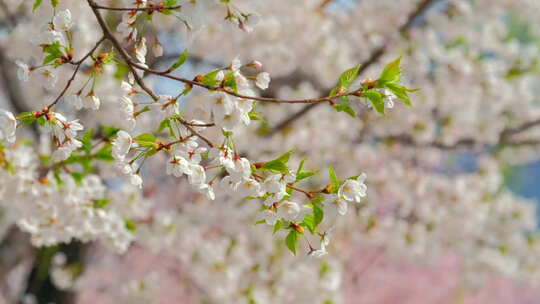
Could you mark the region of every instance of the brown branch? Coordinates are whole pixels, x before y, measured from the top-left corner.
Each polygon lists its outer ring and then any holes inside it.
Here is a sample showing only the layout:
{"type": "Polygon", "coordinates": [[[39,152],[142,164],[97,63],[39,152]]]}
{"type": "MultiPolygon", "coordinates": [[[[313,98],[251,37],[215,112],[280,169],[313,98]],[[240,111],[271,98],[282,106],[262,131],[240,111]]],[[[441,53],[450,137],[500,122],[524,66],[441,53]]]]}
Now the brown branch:
{"type": "Polygon", "coordinates": [[[538,119],[526,122],[516,127],[512,128],[508,128],[503,131],[499,137],[503,140],[509,138],[519,133],[523,132],[532,128],[536,126],[540,125],[540,118],[538,119]]]}
{"type": "Polygon", "coordinates": [[[328,6],[328,5],[334,1],[335,0],[322,0],[320,4],[317,6],[317,10],[322,10],[328,6]]]}
{"type": "Polygon", "coordinates": [[[150,95],[152,99],[156,101],[158,100],[158,96],[153,93],[145,84],[142,79],[137,73],[135,69],[132,65],[132,61],[128,53],[124,49],[121,44],[112,33],[108,27],[100,12],[98,7],[94,0],[87,0],[87,1],[93,12],[102,30],[105,37],[112,43],[114,47],[120,54],[128,66],[134,78],[137,83],[146,93],[150,95]]]}
{"type": "Polygon", "coordinates": [[[207,85],[196,81],[172,75],[170,75],[168,71],[163,72],[151,69],[134,62],[130,60],[129,64],[136,68],[152,74],[167,78],[181,82],[189,85],[201,87],[211,91],[217,91],[226,93],[226,94],[240,98],[264,102],[277,103],[302,104],[312,104],[328,102],[340,97],[357,95],[361,93],[360,90],[342,93],[331,96],[322,97],[318,98],[290,100],[265,97],[250,96],[237,93],[226,88],[207,85]]]}
{"type": "Polygon", "coordinates": [[[206,143],[207,143],[208,146],[213,147],[218,147],[214,143],[203,135],[193,128],[191,123],[188,122],[181,118],[176,118],[179,122],[183,124],[191,133],[198,137],[206,143]]]}
{"type": "Polygon", "coordinates": [[[212,127],[216,125],[213,123],[206,123],[202,124],[196,123],[191,123],[186,121],[182,124],[187,125],[194,127],[212,127]]]}
{"type": "Polygon", "coordinates": [[[420,143],[416,142],[412,136],[407,134],[403,134],[401,135],[393,135],[382,137],[376,137],[372,139],[376,142],[380,142],[390,144],[398,143],[402,145],[407,146],[421,148],[436,148],[442,150],[455,150],[465,148],[470,149],[475,147],[484,146],[484,144],[480,144],[477,140],[470,138],[466,138],[459,140],[452,144],[447,144],[435,141],[427,143],[420,143]]]}
{"type": "Polygon", "coordinates": [[[51,109],[54,105],[56,105],[65,94],[69,88],[76,77],[81,66],[84,61],[93,54],[98,47],[100,46],[103,41],[105,41],[105,37],[102,37],[94,46],[89,52],[78,61],[74,62],[74,63],[76,67],[72,75],[68,81],[66,85],[59,95],[47,108],[47,109],[51,109]]]}
{"type": "MultiPolygon", "coordinates": [[[[400,32],[405,36],[409,30],[412,26],[415,20],[427,10],[436,0],[423,0],[417,7],[413,12],[411,12],[405,23],[399,28],[399,32],[400,32]]],[[[317,104],[311,104],[306,106],[300,110],[294,113],[277,124],[268,134],[268,136],[274,135],[285,128],[292,123],[305,115],[311,111],[317,104]]],[[[374,63],[378,61],[386,51],[386,46],[384,45],[375,50],[367,60],[361,64],[361,70],[359,71],[359,75],[366,71],[366,69],[374,63]]],[[[325,89],[324,95],[327,95],[331,89],[325,89]]]]}
{"type": "Polygon", "coordinates": [[[3,10],[6,17],[11,27],[15,27],[17,25],[17,21],[15,17],[10,11],[8,5],[6,4],[4,0],[0,0],[0,8],[3,10]]]}
{"type": "Polygon", "coordinates": [[[160,12],[164,10],[174,10],[181,9],[182,5],[178,5],[169,7],[164,7],[159,5],[155,6],[141,7],[111,7],[94,4],[92,7],[97,9],[115,11],[144,11],[151,12],[156,11],[160,12]]]}
{"type": "Polygon", "coordinates": [[[463,138],[451,144],[447,144],[436,141],[425,143],[417,143],[412,136],[407,134],[394,135],[383,137],[378,137],[372,138],[376,142],[383,142],[391,145],[397,143],[406,146],[421,148],[434,148],[442,150],[478,149],[486,149],[491,146],[511,146],[515,147],[524,146],[531,146],[540,145],[540,139],[520,139],[512,140],[510,137],[526,131],[533,127],[540,125],[540,119],[524,123],[516,128],[508,128],[502,131],[499,137],[499,141],[495,145],[491,145],[480,141],[474,138],[463,138]]]}

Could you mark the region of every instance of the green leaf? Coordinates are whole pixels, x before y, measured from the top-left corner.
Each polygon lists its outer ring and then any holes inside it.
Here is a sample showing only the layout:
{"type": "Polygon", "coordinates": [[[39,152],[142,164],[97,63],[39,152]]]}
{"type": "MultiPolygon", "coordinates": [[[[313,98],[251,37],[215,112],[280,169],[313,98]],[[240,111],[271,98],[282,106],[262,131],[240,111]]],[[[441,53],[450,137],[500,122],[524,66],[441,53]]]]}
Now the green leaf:
{"type": "Polygon", "coordinates": [[[110,202],[110,200],[108,199],[95,199],[97,200],[93,200],[93,208],[97,209],[101,209],[107,206],[110,202]]]}
{"type": "Polygon", "coordinates": [[[90,154],[91,153],[92,145],[92,141],[93,133],[94,133],[93,129],[91,129],[86,132],[81,140],[82,145],[81,150],[85,152],[86,154],[90,154]]]}
{"type": "Polygon", "coordinates": [[[270,170],[276,172],[285,174],[289,173],[289,171],[288,167],[285,163],[275,160],[267,162],[262,166],[262,169],[270,170]]]}
{"type": "Polygon", "coordinates": [[[103,59],[103,64],[111,64],[115,63],[114,59],[115,57],[115,53],[112,51],[106,54],[108,55],[104,58],[103,59]]]}
{"type": "Polygon", "coordinates": [[[338,83],[338,87],[347,88],[355,81],[358,75],[359,70],[361,66],[360,64],[349,69],[342,73],[339,79],[338,83]]]}
{"type": "Polygon", "coordinates": [[[296,247],[298,240],[298,232],[293,229],[291,229],[285,240],[286,244],[286,245],[291,252],[295,255],[296,255],[296,247]]]}
{"type": "Polygon", "coordinates": [[[314,222],[314,226],[315,228],[323,221],[324,217],[324,213],[323,209],[319,206],[319,204],[314,203],[313,206],[314,222]]]}
{"type": "Polygon", "coordinates": [[[45,126],[45,125],[47,121],[45,117],[46,116],[40,116],[37,120],[38,124],[41,126],[45,126]]]}
{"type": "Polygon", "coordinates": [[[303,221],[299,224],[309,229],[311,233],[314,233],[315,229],[315,224],[314,215],[312,214],[306,214],[304,217],[303,221]]]}
{"type": "Polygon", "coordinates": [[[237,89],[236,79],[233,73],[231,72],[232,73],[227,73],[224,77],[223,81],[223,85],[224,87],[228,87],[233,90],[233,92],[237,93],[238,90],[237,89]]]}
{"type": "Polygon", "coordinates": [[[173,71],[175,70],[184,64],[187,59],[189,55],[189,53],[187,49],[185,49],[174,64],[169,68],[169,71],[173,71]]]}
{"type": "Polygon", "coordinates": [[[262,167],[262,169],[265,169],[285,174],[289,174],[289,169],[287,165],[291,155],[294,153],[294,149],[283,154],[277,158],[273,160],[266,162],[262,167]]]}
{"type": "Polygon", "coordinates": [[[150,157],[154,155],[158,152],[155,145],[153,145],[149,150],[145,152],[145,156],[148,157],[150,157]]]}
{"type": "Polygon", "coordinates": [[[216,77],[217,75],[220,71],[220,69],[218,69],[206,74],[202,77],[201,82],[202,83],[206,85],[214,87],[218,84],[218,80],[216,80],[216,77]]]}
{"type": "Polygon", "coordinates": [[[252,111],[249,112],[248,115],[250,119],[250,120],[265,121],[260,114],[261,114],[260,112],[256,112],[252,110],[252,111]]]}
{"type": "Polygon", "coordinates": [[[107,138],[115,136],[120,130],[120,129],[113,127],[104,125],[100,127],[102,128],[101,129],[103,136],[107,138]]]}
{"type": "Polygon", "coordinates": [[[296,182],[297,182],[310,177],[315,175],[318,172],[310,171],[302,171],[296,174],[296,182]]]}
{"type": "Polygon", "coordinates": [[[316,174],[317,172],[315,171],[303,170],[304,164],[306,160],[307,159],[303,159],[300,163],[297,169],[296,174],[296,178],[295,182],[298,182],[302,180],[310,177],[316,174]]]}
{"type": "Polygon", "coordinates": [[[115,61],[116,69],[114,76],[117,80],[121,80],[125,78],[129,72],[129,66],[123,62],[121,61],[115,61]]]}
{"type": "Polygon", "coordinates": [[[329,164],[328,169],[329,177],[331,182],[335,185],[339,185],[340,182],[335,172],[334,168],[330,165],[329,164]]]}
{"type": "Polygon", "coordinates": [[[337,112],[344,112],[348,114],[352,117],[354,118],[356,117],[356,113],[349,104],[338,104],[340,105],[336,105],[335,108],[337,112]]]}
{"type": "Polygon", "coordinates": [[[177,4],[177,0],[167,0],[164,2],[164,6],[167,7],[171,7],[176,5],[177,4]]]}
{"type": "Polygon", "coordinates": [[[62,185],[64,184],[64,180],[62,179],[60,175],[60,171],[57,169],[56,171],[55,169],[53,176],[54,174],[55,181],[56,181],[58,185],[62,185]]]}
{"type": "Polygon", "coordinates": [[[305,158],[300,161],[302,162],[300,162],[296,172],[296,175],[298,175],[302,170],[304,166],[305,162],[308,159],[306,158],[305,158]]]}
{"type": "Polygon", "coordinates": [[[384,86],[388,89],[398,98],[403,101],[404,105],[410,106],[412,105],[410,99],[408,95],[408,92],[415,92],[419,90],[415,89],[409,89],[399,84],[393,83],[389,83],[384,86]]]}
{"type": "Polygon", "coordinates": [[[292,151],[289,151],[283,154],[276,159],[278,161],[282,161],[280,162],[287,163],[289,161],[290,157],[294,152],[294,150],[290,150],[292,151]]]}
{"type": "Polygon", "coordinates": [[[176,97],[178,98],[182,96],[186,95],[191,91],[193,87],[191,86],[185,86],[184,90],[176,97]]]}
{"type": "Polygon", "coordinates": [[[159,133],[170,126],[170,120],[168,119],[164,119],[160,124],[158,128],[157,133],[159,133]]]}
{"type": "Polygon", "coordinates": [[[63,56],[62,49],[62,45],[57,41],[44,47],[44,54],[48,54],[44,59],[43,65],[44,64],[45,65],[50,63],[63,56]]]}
{"type": "Polygon", "coordinates": [[[58,6],[60,0],[51,0],[51,4],[53,8],[54,6],[54,8],[58,6]]]}
{"type": "Polygon", "coordinates": [[[382,93],[376,90],[369,90],[364,93],[364,96],[370,100],[372,105],[378,113],[383,114],[384,114],[384,110],[385,106],[382,93]]]}
{"type": "Polygon", "coordinates": [[[142,146],[153,146],[156,140],[156,138],[153,134],[149,133],[143,133],[134,138],[134,140],[142,146]]]}
{"type": "Polygon", "coordinates": [[[52,157],[49,156],[44,154],[39,154],[39,158],[42,163],[46,165],[47,165],[52,161],[52,157]]]}
{"type": "Polygon", "coordinates": [[[274,224],[273,234],[277,233],[284,225],[285,224],[284,220],[283,220],[279,219],[281,220],[276,221],[275,226],[274,224]]]}
{"type": "Polygon", "coordinates": [[[128,231],[133,232],[137,231],[136,230],[136,224],[133,220],[127,219],[125,221],[125,227],[128,231]]]}
{"type": "Polygon", "coordinates": [[[22,112],[17,116],[17,120],[21,121],[24,125],[29,125],[36,121],[36,119],[33,112],[22,112]]]}
{"type": "Polygon", "coordinates": [[[382,87],[383,86],[388,83],[394,83],[399,81],[401,76],[400,62],[402,57],[400,56],[395,60],[386,65],[386,66],[379,77],[377,81],[377,85],[382,87]]]}
{"type": "Polygon", "coordinates": [[[158,128],[157,133],[158,133],[162,132],[166,127],[169,131],[170,136],[175,137],[175,133],[172,127],[172,125],[170,121],[170,119],[164,119],[160,124],[158,128]]]}
{"type": "Polygon", "coordinates": [[[77,185],[80,185],[82,181],[83,180],[85,175],[83,173],[79,172],[72,172],[71,175],[75,181],[77,185]]]}
{"type": "Polygon", "coordinates": [[[267,221],[263,219],[262,219],[260,220],[256,222],[255,221],[255,225],[263,224],[267,221]]]}
{"type": "Polygon", "coordinates": [[[35,2],[34,2],[32,11],[34,12],[42,3],[42,0],[35,0],[35,2]]]}
{"type": "Polygon", "coordinates": [[[287,162],[289,162],[289,159],[294,152],[293,150],[283,154],[277,158],[273,160],[267,162],[260,168],[264,169],[269,170],[280,173],[287,174],[289,173],[289,167],[287,166],[287,162]]]}

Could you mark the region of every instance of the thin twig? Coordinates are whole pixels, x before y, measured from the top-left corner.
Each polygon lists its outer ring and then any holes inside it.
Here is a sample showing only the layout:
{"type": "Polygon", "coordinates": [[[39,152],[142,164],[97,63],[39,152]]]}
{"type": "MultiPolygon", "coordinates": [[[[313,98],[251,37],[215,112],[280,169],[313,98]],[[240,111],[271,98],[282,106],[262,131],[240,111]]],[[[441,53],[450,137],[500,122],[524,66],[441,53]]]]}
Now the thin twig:
{"type": "Polygon", "coordinates": [[[133,66],[129,55],[124,49],[121,44],[112,33],[108,27],[99,10],[96,3],[92,0],[87,0],[102,30],[105,37],[112,43],[114,47],[120,54],[128,66],[134,78],[137,83],[146,93],[150,95],[152,99],[156,101],[159,99],[158,96],[153,93],[153,91],[148,88],[142,80],[133,66]]]}
{"type": "Polygon", "coordinates": [[[250,96],[237,93],[228,89],[224,87],[217,87],[208,85],[192,80],[168,74],[169,73],[165,72],[154,70],[134,62],[130,60],[130,64],[136,68],[152,74],[167,78],[181,82],[189,85],[201,87],[207,89],[207,90],[223,92],[229,95],[244,99],[246,99],[264,102],[277,103],[302,104],[311,104],[322,103],[331,101],[340,97],[348,96],[352,96],[360,93],[360,91],[355,91],[338,94],[331,96],[322,97],[318,98],[290,100],[265,97],[250,96]]]}
{"type": "Polygon", "coordinates": [[[164,10],[174,10],[181,9],[182,5],[178,5],[169,7],[158,6],[140,7],[111,7],[95,4],[90,6],[97,9],[115,11],[149,11],[151,12],[156,11],[160,12],[164,10]]]}
{"type": "Polygon", "coordinates": [[[181,118],[176,118],[179,122],[183,124],[188,130],[205,142],[211,147],[216,147],[216,145],[212,143],[213,142],[200,133],[193,128],[190,123],[181,118]]]}
{"type": "Polygon", "coordinates": [[[50,109],[60,101],[60,100],[65,94],[69,88],[76,77],[81,66],[84,61],[89,57],[90,57],[106,38],[103,36],[88,53],[84,56],[78,61],[77,61],[73,63],[77,66],[76,67],[72,75],[64,88],[58,96],[47,108],[50,109]]]}

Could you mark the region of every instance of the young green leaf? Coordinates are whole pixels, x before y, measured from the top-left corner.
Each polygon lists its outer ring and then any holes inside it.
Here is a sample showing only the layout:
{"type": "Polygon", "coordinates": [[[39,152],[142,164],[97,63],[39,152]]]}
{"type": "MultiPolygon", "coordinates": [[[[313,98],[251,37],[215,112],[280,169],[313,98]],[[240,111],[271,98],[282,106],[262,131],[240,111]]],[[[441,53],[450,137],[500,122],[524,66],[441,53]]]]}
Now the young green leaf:
{"type": "Polygon", "coordinates": [[[42,0],[35,0],[34,4],[33,5],[33,11],[32,9],[33,13],[42,3],[42,0]]]}
{"type": "Polygon", "coordinates": [[[137,141],[155,142],[156,140],[155,136],[153,134],[149,133],[144,133],[135,137],[134,140],[137,141]]]}
{"type": "Polygon", "coordinates": [[[97,200],[93,200],[93,208],[97,209],[101,209],[107,206],[110,202],[110,200],[108,199],[95,199],[97,200]]]}
{"type": "Polygon", "coordinates": [[[127,219],[125,221],[125,227],[128,231],[133,232],[137,231],[136,230],[136,224],[133,220],[127,219]]]}
{"type": "Polygon", "coordinates": [[[252,110],[252,111],[249,112],[248,115],[250,119],[250,120],[263,121],[263,122],[265,121],[263,117],[259,114],[261,114],[260,112],[256,112],[252,110]]]}
{"type": "Polygon", "coordinates": [[[399,81],[401,76],[401,71],[400,66],[401,56],[395,60],[391,62],[387,65],[386,66],[379,77],[378,82],[377,80],[377,85],[381,87],[385,86],[388,83],[394,83],[399,81]]]}
{"type": "Polygon", "coordinates": [[[223,85],[224,87],[228,87],[233,90],[232,91],[236,93],[238,92],[237,88],[236,79],[233,73],[227,73],[224,77],[223,81],[223,85]]]}
{"type": "Polygon", "coordinates": [[[86,132],[85,133],[81,141],[82,145],[81,149],[87,154],[90,154],[92,149],[92,141],[93,133],[94,133],[93,129],[91,129],[86,132]]]}
{"type": "Polygon", "coordinates": [[[187,59],[189,55],[189,53],[187,49],[185,49],[174,64],[169,68],[169,72],[170,70],[171,72],[175,70],[184,64],[187,59]]]}
{"type": "Polygon", "coordinates": [[[372,105],[378,113],[383,114],[384,114],[384,110],[385,106],[382,93],[376,90],[369,90],[364,93],[364,96],[370,100],[372,105]]]}
{"type": "Polygon", "coordinates": [[[158,128],[157,133],[159,133],[163,131],[163,130],[167,128],[169,132],[170,136],[175,137],[175,133],[171,123],[170,119],[166,118],[160,124],[158,128]]]}
{"type": "Polygon", "coordinates": [[[22,112],[17,116],[17,120],[21,121],[24,125],[28,125],[32,124],[36,120],[35,116],[33,112],[22,112]]]}
{"type": "Polygon", "coordinates": [[[296,247],[298,240],[298,232],[293,229],[291,229],[289,233],[286,237],[285,241],[288,248],[295,256],[296,254],[296,247]]]}
{"type": "Polygon", "coordinates": [[[63,56],[62,49],[62,45],[57,41],[44,47],[44,53],[48,54],[44,59],[43,64],[45,65],[50,63],[63,56]]]}
{"type": "Polygon", "coordinates": [[[274,160],[267,162],[260,168],[284,174],[290,173],[289,172],[288,166],[284,163],[277,160],[274,160]]]}
{"type": "Polygon", "coordinates": [[[323,221],[324,217],[324,213],[323,209],[319,206],[319,204],[314,203],[313,206],[314,224],[314,228],[315,228],[323,221]]]}
{"type": "Polygon", "coordinates": [[[202,77],[202,78],[200,82],[206,85],[214,87],[218,84],[219,81],[215,79],[217,75],[220,71],[220,69],[218,69],[206,74],[202,77]]]}
{"type": "Polygon", "coordinates": [[[303,221],[299,224],[302,226],[308,228],[311,233],[314,233],[315,229],[315,219],[313,214],[306,214],[303,219],[303,221]]]}
{"type": "Polygon", "coordinates": [[[335,185],[339,185],[339,183],[340,183],[338,178],[333,167],[330,165],[329,164],[328,169],[329,177],[331,182],[335,185]]]}
{"type": "Polygon", "coordinates": [[[265,169],[273,171],[278,173],[287,174],[289,173],[289,169],[287,165],[288,162],[290,157],[294,152],[295,151],[291,150],[283,154],[277,158],[273,160],[266,162],[262,167],[262,169],[265,169]]]}
{"type": "Polygon", "coordinates": [[[357,65],[349,69],[342,73],[339,79],[338,83],[338,87],[347,88],[356,80],[361,65],[357,65]]]}
{"type": "Polygon", "coordinates": [[[339,104],[334,107],[335,108],[337,112],[344,112],[348,114],[349,115],[354,118],[356,117],[356,113],[352,107],[348,104],[339,104]]]}
{"type": "Polygon", "coordinates": [[[138,143],[140,146],[147,147],[153,147],[155,144],[156,139],[154,135],[150,133],[144,133],[134,138],[134,141],[138,143]]]}
{"type": "Polygon", "coordinates": [[[273,232],[273,234],[277,233],[284,225],[286,223],[282,220],[278,220],[274,225],[273,232]]]}
{"type": "Polygon", "coordinates": [[[296,174],[296,178],[295,182],[297,182],[305,179],[315,175],[318,172],[312,171],[303,170],[296,174]]]}
{"type": "Polygon", "coordinates": [[[72,172],[71,174],[77,185],[79,185],[81,184],[83,179],[85,175],[83,173],[79,172],[72,172]]]}
{"type": "Polygon", "coordinates": [[[107,138],[115,136],[120,130],[120,129],[113,127],[104,125],[101,127],[101,131],[103,135],[103,136],[107,138]]]}
{"type": "Polygon", "coordinates": [[[404,86],[401,85],[396,83],[389,83],[385,85],[387,89],[391,91],[395,96],[401,100],[402,100],[405,105],[410,106],[412,105],[410,99],[408,95],[409,92],[415,92],[418,90],[416,89],[409,89],[404,86]]]}
{"type": "Polygon", "coordinates": [[[288,163],[289,160],[291,155],[294,153],[294,150],[290,150],[292,151],[289,151],[283,154],[276,159],[277,160],[284,163],[288,163]]]}

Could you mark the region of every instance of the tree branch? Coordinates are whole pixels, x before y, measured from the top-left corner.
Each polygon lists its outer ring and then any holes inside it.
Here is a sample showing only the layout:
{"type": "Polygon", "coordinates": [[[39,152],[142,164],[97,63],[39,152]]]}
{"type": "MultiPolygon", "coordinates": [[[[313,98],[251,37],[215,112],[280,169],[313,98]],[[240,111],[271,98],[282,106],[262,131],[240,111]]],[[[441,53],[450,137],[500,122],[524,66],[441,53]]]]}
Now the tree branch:
{"type": "Polygon", "coordinates": [[[174,10],[181,9],[182,5],[178,5],[169,7],[160,6],[160,5],[144,7],[109,7],[96,4],[92,6],[92,7],[103,10],[118,11],[145,11],[150,13],[154,11],[156,11],[160,12],[164,10],[174,10]]]}
{"type": "MultiPolygon", "coordinates": [[[[436,0],[423,0],[417,7],[413,12],[411,12],[405,23],[399,28],[399,32],[400,32],[404,35],[406,35],[408,31],[412,26],[415,20],[421,15],[427,11],[436,0]]],[[[294,113],[277,124],[268,134],[268,136],[274,135],[285,128],[292,123],[311,111],[317,104],[312,104],[306,106],[300,110],[294,113]]],[[[386,46],[384,45],[375,50],[367,60],[361,64],[361,69],[359,72],[359,76],[370,66],[374,63],[378,61],[386,51],[386,46]]],[[[328,88],[324,90],[326,96],[331,89],[328,88]]]]}
{"type": "Polygon", "coordinates": [[[98,7],[94,0],[87,0],[87,1],[93,12],[102,30],[105,37],[113,44],[114,48],[118,51],[132,73],[135,80],[139,86],[155,100],[158,101],[158,96],[153,93],[144,83],[133,66],[131,59],[128,53],[124,49],[121,44],[112,33],[108,27],[100,12],[98,7]]]}
{"type": "Polygon", "coordinates": [[[87,58],[91,56],[96,49],[100,46],[103,41],[105,41],[105,37],[102,37],[89,52],[78,61],[74,63],[76,67],[72,75],[68,81],[66,85],[59,95],[47,108],[49,109],[56,105],[65,94],[71,85],[75,78],[82,64],[87,58]]]}

